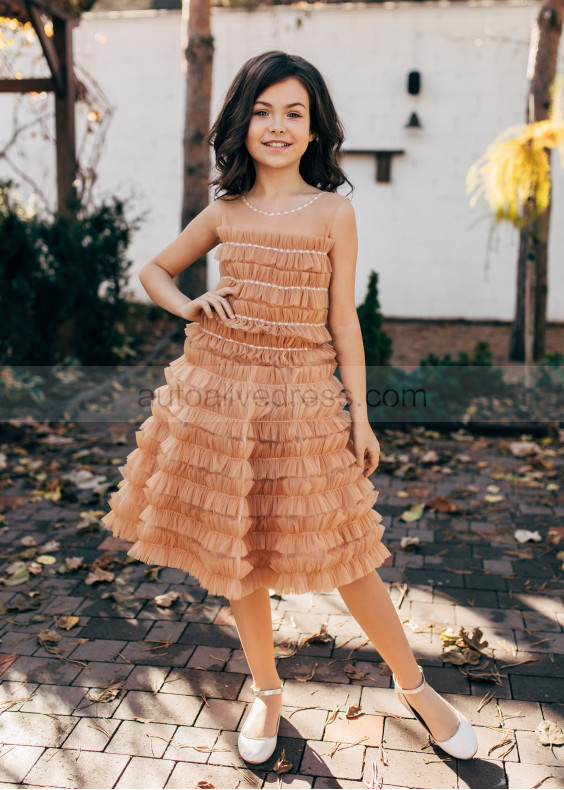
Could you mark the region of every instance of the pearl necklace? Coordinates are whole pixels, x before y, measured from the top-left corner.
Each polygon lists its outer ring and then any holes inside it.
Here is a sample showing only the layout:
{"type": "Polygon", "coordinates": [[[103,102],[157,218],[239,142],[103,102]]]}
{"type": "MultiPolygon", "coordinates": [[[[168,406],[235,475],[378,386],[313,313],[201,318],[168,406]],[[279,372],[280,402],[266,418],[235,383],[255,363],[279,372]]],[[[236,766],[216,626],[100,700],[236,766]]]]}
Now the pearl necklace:
{"type": "Polygon", "coordinates": [[[247,200],[242,193],[241,196],[246,205],[253,210],[258,213],[269,216],[275,216],[293,213],[302,209],[306,207],[312,203],[324,194],[324,191],[322,191],[309,201],[301,206],[290,210],[275,212],[269,212],[260,210],[254,206],[247,200]]]}

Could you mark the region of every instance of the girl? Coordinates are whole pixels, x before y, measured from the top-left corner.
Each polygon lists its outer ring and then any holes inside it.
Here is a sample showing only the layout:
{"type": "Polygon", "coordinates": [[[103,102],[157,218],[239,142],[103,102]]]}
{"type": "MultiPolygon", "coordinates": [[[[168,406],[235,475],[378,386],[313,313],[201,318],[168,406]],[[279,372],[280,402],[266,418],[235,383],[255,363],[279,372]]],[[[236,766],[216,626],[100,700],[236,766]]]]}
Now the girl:
{"type": "Polygon", "coordinates": [[[179,567],[194,575],[210,593],[228,597],[252,676],[255,699],[237,742],[242,757],[250,763],[264,763],[275,751],[280,718],[282,688],[274,657],[269,588],[281,594],[338,590],[345,604],[391,669],[397,696],[445,751],[459,758],[471,758],[478,748],[475,733],[467,719],[430,687],[414,657],[388,591],[375,569],[391,554],[382,543],[382,516],[372,508],[378,495],[369,479],[379,463],[379,445],[367,417],[364,349],[354,301],[357,238],[354,209],[349,199],[335,190],[347,180],[338,162],[345,134],[320,71],[301,57],[271,50],[248,60],[236,75],[208,138],[216,152],[216,197],[140,274],[141,282],[155,303],[188,321],[183,355],[165,369],[167,384],[156,391],[151,415],[136,434],[138,446],[120,469],[124,477],[110,501],[111,511],[103,520],[113,533],[135,543],[127,554],[147,563],[179,567]],[[172,278],[219,243],[220,279],[215,288],[192,300],[179,291],[172,278]],[[338,363],[344,385],[333,375],[338,363]]]}

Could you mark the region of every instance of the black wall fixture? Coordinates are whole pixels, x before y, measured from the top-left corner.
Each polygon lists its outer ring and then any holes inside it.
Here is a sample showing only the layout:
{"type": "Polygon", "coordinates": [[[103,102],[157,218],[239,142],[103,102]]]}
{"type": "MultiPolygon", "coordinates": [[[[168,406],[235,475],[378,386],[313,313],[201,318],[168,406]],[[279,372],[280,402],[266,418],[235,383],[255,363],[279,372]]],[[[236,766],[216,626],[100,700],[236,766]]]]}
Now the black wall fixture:
{"type": "Polygon", "coordinates": [[[412,95],[418,95],[421,89],[421,76],[419,71],[411,71],[408,75],[408,93],[412,95]]]}
{"type": "Polygon", "coordinates": [[[408,121],[404,126],[404,128],[422,128],[422,125],[416,113],[414,111],[410,117],[408,121]]]}

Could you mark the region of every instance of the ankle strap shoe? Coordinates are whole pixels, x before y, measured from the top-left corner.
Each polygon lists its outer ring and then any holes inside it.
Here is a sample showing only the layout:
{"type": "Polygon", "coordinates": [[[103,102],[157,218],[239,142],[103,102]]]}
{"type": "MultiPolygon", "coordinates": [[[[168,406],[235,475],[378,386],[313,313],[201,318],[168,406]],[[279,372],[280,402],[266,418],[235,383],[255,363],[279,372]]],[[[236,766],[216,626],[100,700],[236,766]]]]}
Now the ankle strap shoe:
{"type": "MultiPolygon", "coordinates": [[[[276,732],[274,736],[258,738],[244,735],[242,729],[239,734],[238,741],[238,748],[240,756],[247,762],[253,764],[259,764],[264,762],[271,757],[276,747],[281,714],[279,713],[276,728],[276,732]]],[[[283,688],[282,686],[272,689],[257,689],[253,684],[251,688],[256,697],[260,697],[277,694],[282,694],[283,688]]],[[[251,717],[252,710],[248,718],[251,717]]]]}
{"type": "Polygon", "coordinates": [[[446,704],[458,715],[459,723],[457,731],[448,739],[441,741],[434,738],[429,728],[417,710],[411,706],[405,695],[412,695],[422,691],[426,684],[422,667],[417,665],[421,672],[422,680],[418,686],[412,689],[401,689],[394,674],[393,679],[396,696],[408,710],[410,710],[427,731],[432,741],[450,755],[460,759],[468,759],[474,756],[478,748],[478,744],[476,734],[467,718],[449,703],[445,700],[446,704]]]}

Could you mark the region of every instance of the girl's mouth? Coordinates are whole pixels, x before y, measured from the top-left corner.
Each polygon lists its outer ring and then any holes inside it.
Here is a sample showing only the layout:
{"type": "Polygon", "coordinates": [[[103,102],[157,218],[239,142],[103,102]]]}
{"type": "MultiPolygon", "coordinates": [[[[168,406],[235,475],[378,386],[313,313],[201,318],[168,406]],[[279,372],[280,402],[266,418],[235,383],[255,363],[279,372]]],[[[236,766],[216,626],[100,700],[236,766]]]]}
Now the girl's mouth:
{"type": "Polygon", "coordinates": [[[290,143],[263,143],[265,146],[273,149],[284,148],[289,147],[290,143]]]}

